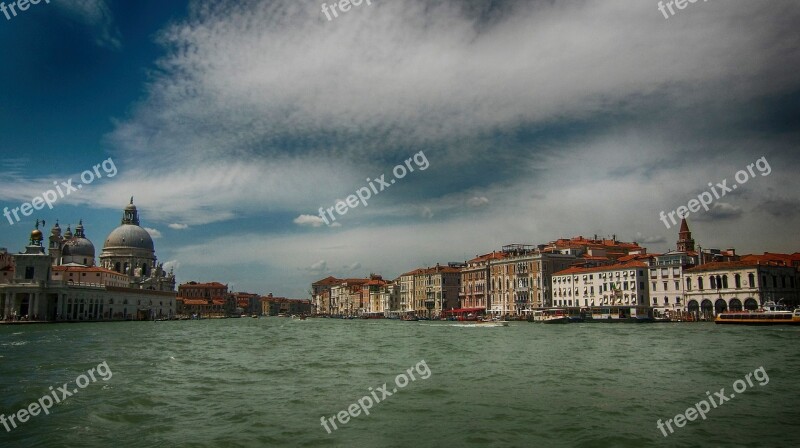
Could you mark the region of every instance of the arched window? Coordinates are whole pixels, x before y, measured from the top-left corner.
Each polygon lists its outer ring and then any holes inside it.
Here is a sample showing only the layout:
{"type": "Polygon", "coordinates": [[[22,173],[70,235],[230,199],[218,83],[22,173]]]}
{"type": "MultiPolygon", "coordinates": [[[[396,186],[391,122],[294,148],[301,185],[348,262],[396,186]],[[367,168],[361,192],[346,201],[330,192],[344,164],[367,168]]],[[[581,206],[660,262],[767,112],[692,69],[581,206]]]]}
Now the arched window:
{"type": "Polygon", "coordinates": [[[692,287],[692,282],[690,277],[687,277],[686,280],[686,287],[687,291],[691,291],[692,287]]]}
{"type": "Polygon", "coordinates": [[[704,288],[704,284],[703,279],[702,277],[698,277],[698,288],[699,290],[703,290],[704,288]]]}
{"type": "Polygon", "coordinates": [[[728,288],[728,277],[727,275],[723,275],[722,278],[722,287],[726,289],[728,288]]]}
{"type": "Polygon", "coordinates": [[[710,288],[713,289],[717,289],[717,284],[716,277],[712,275],[711,277],[710,275],[710,288]]]}
{"type": "Polygon", "coordinates": [[[748,274],[748,279],[749,283],[748,286],[752,288],[755,287],[755,281],[753,272],[748,274]]]}
{"type": "Polygon", "coordinates": [[[735,282],[735,288],[739,289],[740,287],[741,289],[741,278],[740,274],[735,274],[734,278],[735,282]]]}

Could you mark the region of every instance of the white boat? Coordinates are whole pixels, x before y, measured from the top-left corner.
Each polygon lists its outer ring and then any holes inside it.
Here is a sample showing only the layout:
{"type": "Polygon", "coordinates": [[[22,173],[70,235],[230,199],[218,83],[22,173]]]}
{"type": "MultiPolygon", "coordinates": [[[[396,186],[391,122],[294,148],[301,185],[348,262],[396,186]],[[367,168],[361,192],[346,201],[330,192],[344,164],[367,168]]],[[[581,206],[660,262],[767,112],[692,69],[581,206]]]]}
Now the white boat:
{"type": "Polygon", "coordinates": [[[568,323],[570,319],[568,314],[565,309],[555,308],[553,309],[538,310],[533,312],[533,321],[538,323],[553,324],[561,324],[568,323]]]}

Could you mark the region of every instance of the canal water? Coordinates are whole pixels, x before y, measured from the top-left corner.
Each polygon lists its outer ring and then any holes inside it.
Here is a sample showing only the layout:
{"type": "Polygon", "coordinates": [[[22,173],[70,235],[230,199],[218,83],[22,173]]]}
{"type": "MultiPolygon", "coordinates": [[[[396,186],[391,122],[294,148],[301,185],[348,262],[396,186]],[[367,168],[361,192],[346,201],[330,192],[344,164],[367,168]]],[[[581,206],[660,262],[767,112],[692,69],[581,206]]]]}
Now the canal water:
{"type": "Polygon", "coordinates": [[[258,319],[0,326],[0,413],[8,416],[56,394],[61,403],[29,417],[8,432],[0,423],[0,447],[253,447],[276,446],[331,447],[495,447],[520,446],[631,447],[662,446],[800,446],[799,329],[788,327],[725,327],[708,324],[585,324],[551,325],[512,322],[509,327],[463,327],[451,323],[317,319],[299,320],[275,317],[258,319]],[[730,397],[736,380],[741,393],[678,428],[674,418],[721,389],[730,397]],[[674,419],[667,437],[657,428],[657,420],[674,419]],[[320,423],[324,416],[330,433],[320,423]]]}

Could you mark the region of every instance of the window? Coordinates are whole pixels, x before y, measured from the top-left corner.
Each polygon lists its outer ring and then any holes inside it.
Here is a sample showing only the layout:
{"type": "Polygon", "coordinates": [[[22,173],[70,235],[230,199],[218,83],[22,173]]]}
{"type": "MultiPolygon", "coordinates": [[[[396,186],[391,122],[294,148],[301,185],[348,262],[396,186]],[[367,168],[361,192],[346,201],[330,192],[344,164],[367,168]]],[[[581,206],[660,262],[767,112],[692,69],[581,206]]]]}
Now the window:
{"type": "Polygon", "coordinates": [[[698,288],[699,290],[703,290],[704,288],[704,284],[703,279],[702,277],[698,277],[698,288]]]}
{"type": "Polygon", "coordinates": [[[657,291],[657,284],[656,282],[652,282],[652,289],[653,291],[657,291]]]}
{"type": "Polygon", "coordinates": [[[691,291],[692,287],[691,277],[687,277],[686,280],[686,289],[687,291],[691,291]]]}
{"type": "Polygon", "coordinates": [[[710,275],[710,288],[713,289],[717,289],[717,286],[716,277],[712,275],[711,277],[710,275]]]}
{"type": "Polygon", "coordinates": [[[753,287],[755,287],[754,275],[753,273],[749,273],[748,276],[749,284],[748,286],[752,288],[753,287]]]}
{"type": "Polygon", "coordinates": [[[30,280],[34,278],[34,275],[35,271],[33,266],[29,266],[25,267],[25,279],[30,280]]]}
{"type": "Polygon", "coordinates": [[[734,278],[735,286],[737,289],[741,288],[741,278],[740,274],[735,274],[734,278]]]}

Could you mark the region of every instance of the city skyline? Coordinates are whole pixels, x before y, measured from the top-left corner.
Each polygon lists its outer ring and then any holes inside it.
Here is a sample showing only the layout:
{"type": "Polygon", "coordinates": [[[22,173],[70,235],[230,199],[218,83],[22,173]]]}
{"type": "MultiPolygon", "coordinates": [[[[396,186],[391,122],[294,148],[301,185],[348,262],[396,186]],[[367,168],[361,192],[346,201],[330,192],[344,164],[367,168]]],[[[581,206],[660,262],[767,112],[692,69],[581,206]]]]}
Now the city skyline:
{"type": "Polygon", "coordinates": [[[790,1],[777,1],[768,9],[749,2],[699,3],[666,20],[653,2],[574,3],[445,1],[433,7],[425,2],[374,2],[329,21],[314,2],[136,2],[93,1],[41,4],[0,24],[3,106],[0,110],[0,206],[12,209],[112,157],[119,172],[112,178],[103,178],[14,223],[0,219],[0,247],[21,252],[36,219],[73,227],[82,219],[89,239],[98,247],[119,222],[119,210],[134,195],[143,223],[159,245],[159,260],[174,268],[179,281],[227,281],[232,290],[306,298],[309,283],[325,276],[357,277],[373,271],[395,276],[415,268],[468,259],[512,243],[542,244],[560,238],[596,235],[637,242],[653,253],[674,249],[678,228],[666,228],[661,218],[726,180],[732,186],[737,172],[763,157],[772,168],[768,176],[759,174],[688,217],[698,245],[751,253],[800,251],[797,108],[800,85],[792,73],[800,55],[781,43],[792,31],[799,14],[790,1]],[[422,150],[431,164],[338,218],[334,228],[314,219],[320,207],[329,208],[378,177],[422,150]]]}

